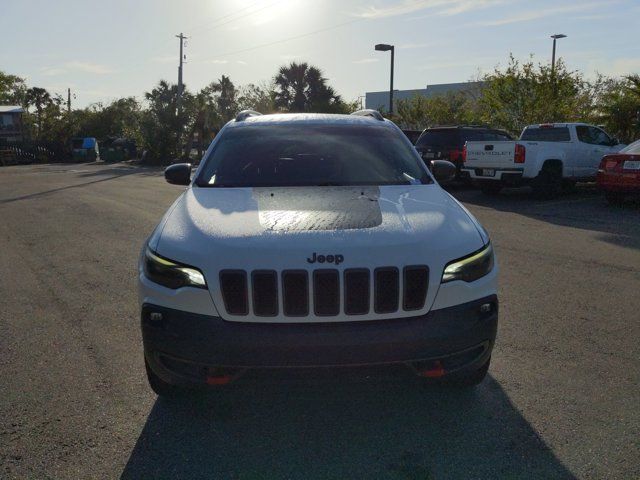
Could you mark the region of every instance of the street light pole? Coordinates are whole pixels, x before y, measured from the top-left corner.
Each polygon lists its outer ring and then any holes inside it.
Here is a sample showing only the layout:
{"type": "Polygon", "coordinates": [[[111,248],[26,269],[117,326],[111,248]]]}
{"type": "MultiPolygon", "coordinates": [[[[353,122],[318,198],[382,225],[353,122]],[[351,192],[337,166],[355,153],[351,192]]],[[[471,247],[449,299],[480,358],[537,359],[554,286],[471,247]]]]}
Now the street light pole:
{"type": "Polygon", "coordinates": [[[394,70],[394,56],[395,48],[393,45],[383,44],[378,44],[374,46],[376,51],[390,51],[391,53],[390,83],[389,102],[389,113],[393,115],[393,94],[394,88],[393,90],[394,70]]]}
{"type": "Polygon", "coordinates": [[[556,42],[557,40],[562,38],[566,38],[566,35],[562,34],[556,34],[551,36],[553,40],[552,57],[552,66],[551,75],[554,82],[555,84],[555,68],[556,48],[556,42]]]}

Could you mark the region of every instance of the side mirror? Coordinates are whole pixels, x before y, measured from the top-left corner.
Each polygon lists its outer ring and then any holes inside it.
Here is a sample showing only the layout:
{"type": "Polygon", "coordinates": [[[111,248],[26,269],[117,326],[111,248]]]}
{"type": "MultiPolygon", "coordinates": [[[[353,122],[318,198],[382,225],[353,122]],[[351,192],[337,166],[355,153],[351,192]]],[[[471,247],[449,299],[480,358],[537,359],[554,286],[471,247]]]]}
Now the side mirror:
{"type": "Polygon", "coordinates": [[[455,177],[456,171],[456,166],[452,163],[448,161],[444,160],[432,160],[430,163],[430,169],[432,173],[436,180],[440,183],[445,183],[451,180],[455,177]]]}
{"type": "Polygon", "coordinates": [[[621,144],[620,140],[616,137],[615,136],[612,140],[612,145],[610,146],[615,146],[621,144]]]}
{"type": "Polygon", "coordinates": [[[164,174],[166,181],[171,184],[180,185],[189,185],[191,181],[191,175],[192,165],[189,163],[179,163],[171,165],[165,169],[164,174]]]}

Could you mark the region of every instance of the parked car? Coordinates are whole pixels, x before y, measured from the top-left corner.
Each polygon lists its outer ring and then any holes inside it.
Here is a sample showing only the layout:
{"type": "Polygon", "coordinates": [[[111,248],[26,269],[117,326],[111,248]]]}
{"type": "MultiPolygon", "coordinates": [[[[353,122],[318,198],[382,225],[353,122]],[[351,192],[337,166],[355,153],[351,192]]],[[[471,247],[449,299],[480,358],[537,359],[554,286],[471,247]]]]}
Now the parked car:
{"type": "Polygon", "coordinates": [[[425,129],[420,136],[415,144],[417,149],[425,162],[427,163],[435,159],[445,159],[451,161],[457,168],[456,178],[461,179],[462,158],[462,154],[465,143],[469,141],[508,141],[514,139],[507,132],[491,128],[475,126],[453,126],[451,127],[435,127],[425,129]]]}
{"type": "Polygon", "coordinates": [[[607,201],[614,204],[622,203],[626,197],[632,194],[640,194],[640,139],[624,148],[617,153],[604,156],[601,160],[597,175],[597,181],[598,187],[604,191],[607,201]]]}
{"type": "Polygon", "coordinates": [[[542,198],[550,198],[559,194],[564,186],[571,186],[577,181],[587,181],[595,179],[599,163],[603,155],[616,152],[624,147],[618,140],[610,136],[598,127],[581,123],[532,124],[524,129],[518,141],[495,142],[469,141],[466,146],[463,171],[468,173],[471,179],[478,184],[483,192],[489,194],[496,194],[505,186],[531,185],[536,195],[542,198]]]}
{"type": "Polygon", "coordinates": [[[415,145],[418,139],[422,133],[422,130],[403,129],[402,131],[405,135],[409,139],[411,143],[415,145]]]}
{"type": "Polygon", "coordinates": [[[174,164],[165,170],[167,182],[187,187],[163,218],[142,248],[139,266],[139,296],[145,359],[150,386],[159,395],[174,395],[186,386],[226,384],[247,368],[380,365],[393,364],[407,365],[420,375],[468,386],[482,382],[489,365],[498,322],[497,269],[490,237],[474,217],[433,179],[453,176],[455,168],[450,162],[433,161],[431,174],[399,128],[375,111],[363,111],[350,115],[264,115],[243,111],[223,128],[209,147],[192,179],[190,164],[174,164]]]}

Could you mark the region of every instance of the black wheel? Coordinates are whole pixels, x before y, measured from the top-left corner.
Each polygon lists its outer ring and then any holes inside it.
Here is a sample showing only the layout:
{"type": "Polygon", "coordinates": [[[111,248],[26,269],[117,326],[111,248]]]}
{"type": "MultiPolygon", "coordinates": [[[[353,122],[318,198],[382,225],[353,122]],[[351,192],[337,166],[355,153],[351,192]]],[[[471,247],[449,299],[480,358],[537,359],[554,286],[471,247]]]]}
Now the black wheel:
{"type": "Polygon", "coordinates": [[[184,393],[184,389],[178,386],[169,383],[163,380],[159,377],[153,372],[145,357],[145,365],[148,382],[151,388],[158,396],[168,398],[173,398],[178,396],[183,393],[184,393]]]}
{"type": "Polygon", "coordinates": [[[562,189],[565,193],[569,193],[574,191],[576,186],[576,182],[575,180],[563,179],[562,182],[562,189]]]}
{"type": "Polygon", "coordinates": [[[625,199],[625,195],[623,193],[617,192],[605,192],[605,197],[608,203],[612,205],[621,205],[623,204],[625,199]]]}
{"type": "Polygon", "coordinates": [[[477,369],[469,372],[455,374],[449,379],[445,378],[444,384],[458,388],[471,388],[480,384],[485,378],[488,372],[491,360],[491,356],[483,365],[477,369]]]}
{"type": "Polygon", "coordinates": [[[535,197],[542,199],[549,199],[556,198],[562,192],[562,169],[561,165],[553,164],[548,164],[543,166],[543,168],[533,182],[532,185],[535,197]]]}
{"type": "Polygon", "coordinates": [[[479,186],[482,193],[486,195],[495,195],[499,194],[502,188],[502,185],[498,182],[488,182],[484,183],[481,183],[479,186]]]}

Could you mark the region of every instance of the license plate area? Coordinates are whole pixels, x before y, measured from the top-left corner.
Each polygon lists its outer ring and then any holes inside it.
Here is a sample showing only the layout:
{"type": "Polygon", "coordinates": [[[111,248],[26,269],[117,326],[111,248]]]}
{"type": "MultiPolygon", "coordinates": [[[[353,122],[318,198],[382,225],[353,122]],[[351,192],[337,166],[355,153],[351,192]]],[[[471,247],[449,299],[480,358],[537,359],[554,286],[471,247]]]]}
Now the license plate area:
{"type": "Polygon", "coordinates": [[[495,169],[481,169],[480,174],[481,176],[488,177],[494,177],[495,175],[495,169]]]}

